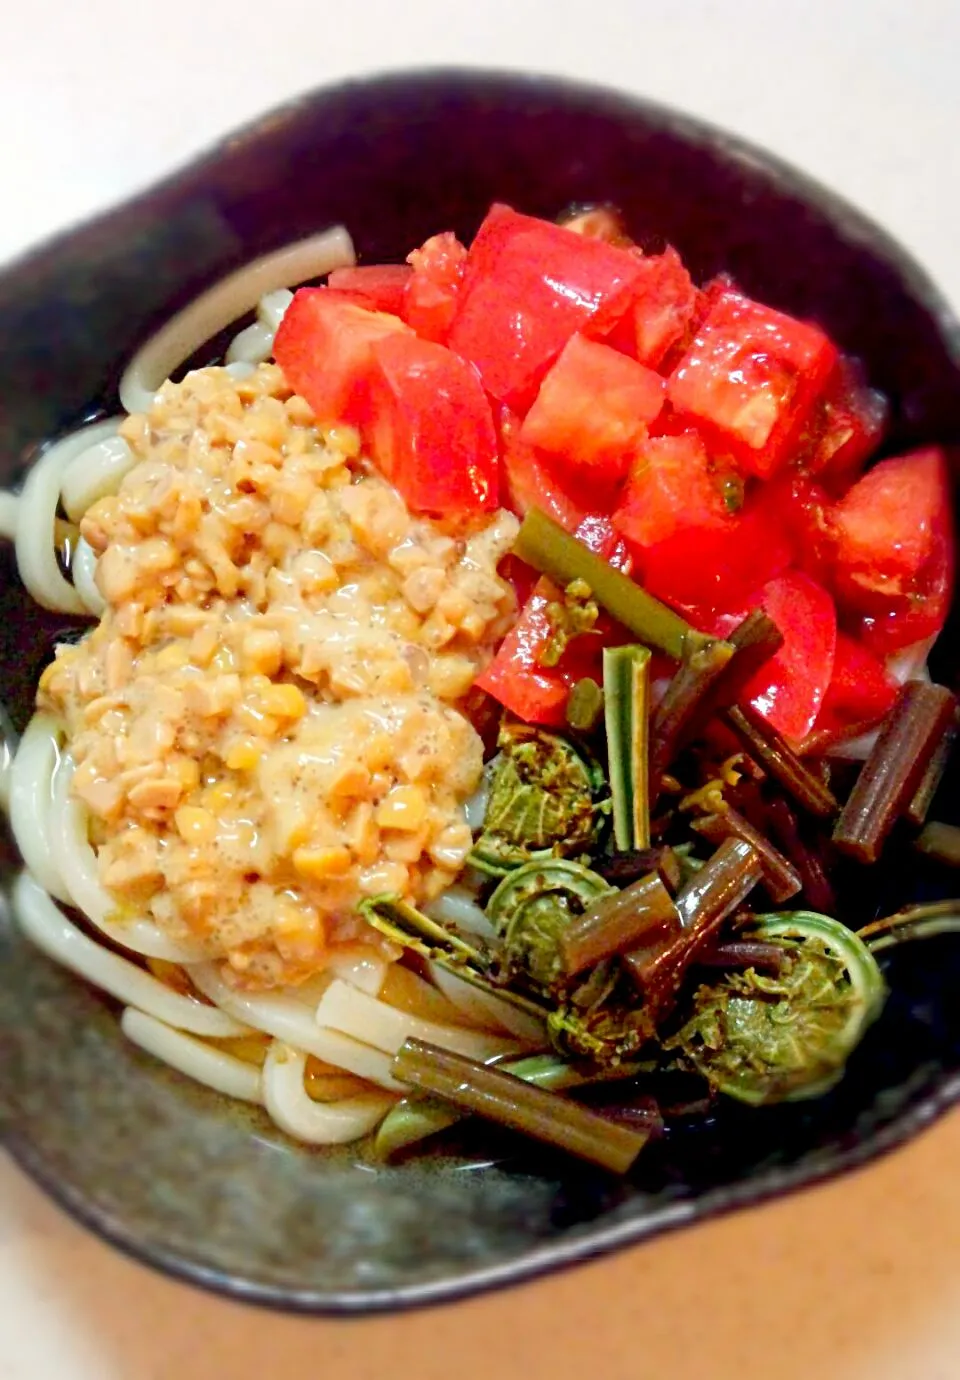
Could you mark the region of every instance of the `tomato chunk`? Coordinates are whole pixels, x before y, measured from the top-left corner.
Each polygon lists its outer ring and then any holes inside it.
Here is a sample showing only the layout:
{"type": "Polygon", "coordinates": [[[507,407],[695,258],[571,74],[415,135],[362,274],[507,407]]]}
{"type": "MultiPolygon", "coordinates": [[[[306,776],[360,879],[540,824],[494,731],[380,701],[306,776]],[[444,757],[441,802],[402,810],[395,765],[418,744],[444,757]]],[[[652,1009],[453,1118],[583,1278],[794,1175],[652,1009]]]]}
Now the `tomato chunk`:
{"type": "Polygon", "coordinates": [[[290,386],[305,398],[320,423],[349,423],[359,426],[368,425],[371,415],[371,391],[375,368],[373,343],[395,334],[410,334],[408,327],[394,315],[369,311],[352,296],[324,287],[299,289],[285,315],[275,336],[274,355],[290,386]]]}
{"type": "Polygon", "coordinates": [[[708,530],[733,526],[734,521],[725,503],[721,489],[710,472],[707,451],[701,438],[694,431],[680,434],[649,437],[642,441],[632,461],[628,480],[613,516],[614,525],[630,542],[642,547],[653,546],[687,529],[708,530]]]}
{"type": "Polygon", "coordinates": [[[641,363],[655,369],[659,367],[669,352],[683,340],[695,316],[698,300],[698,293],[676,250],[669,246],[662,254],[646,256],[640,260],[640,275],[633,303],[624,321],[617,329],[619,344],[625,340],[623,327],[628,325],[632,333],[630,353],[641,363]]]}
{"type": "Polygon", "coordinates": [[[378,265],[345,267],[331,272],[327,280],[328,288],[350,293],[360,299],[373,310],[402,316],[405,288],[414,271],[407,265],[388,265],[378,265]]]}
{"type": "Polygon", "coordinates": [[[784,637],[784,643],[776,654],[758,671],[745,688],[744,695],[774,728],[790,740],[799,741],[808,734],[817,718],[833,673],[837,635],[836,610],[828,592],[802,572],[790,570],[767,583],[760,594],[758,603],[777,625],[784,637]]]}
{"type": "Polygon", "coordinates": [[[374,385],[374,413],[365,431],[371,457],[414,511],[453,515],[494,508],[499,504],[497,440],[490,407],[475,369],[441,345],[420,339],[411,333],[393,333],[373,342],[372,353],[379,372],[374,385]]]}
{"type": "Polygon", "coordinates": [[[814,475],[834,493],[840,492],[856,478],[864,463],[880,442],[888,420],[889,406],[883,394],[865,384],[860,371],[854,361],[841,356],[811,417],[806,438],[800,442],[801,460],[806,471],[814,475]]]}
{"type": "Polygon", "coordinates": [[[755,591],[793,564],[795,545],[784,510],[762,490],[749,496],[742,510],[723,525],[688,527],[639,552],[645,588],[686,615],[699,626],[703,623],[702,615],[712,612],[749,612],[751,597],[755,591]]]}
{"type": "Polygon", "coordinates": [[[421,337],[442,343],[446,341],[454,318],[467,255],[467,250],[452,232],[443,232],[428,239],[419,249],[412,251],[408,258],[412,273],[406,285],[401,315],[421,337]]]}
{"type": "Polygon", "coordinates": [[[568,532],[574,533],[592,508],[589,500],[574,489],[555,458],[544,456],[523,439],[521,419],[508,408],[501,406],[496,411],[501,460],[501,503],[522,517],[532,507],[539,507],[568,532]]]}
{"type": "Polygon", "coordinates": [[[669,377],[669,399],[678,411],[692,417],[709,430],[716,441],[733,452],[745,473],[766,477],[787,460],[790,443],[802,427],[837,359],[836,349],[819,328],[762,305],[728,288],[719,292],[691,344],[669,377]]]}
{"type": "Polygon", "coordinates": [[[933,554],[937,534],[950,528],[950,487],[945,458],[938,448],[928,448],[882,461],[871,469],[833,507],[828,517],[835,537],[835,574],[837,591],[846,603],[872,613],[879,597],[888,599],[914,595],[922,597],[925,591],[920,576],[933,554]]]}
{"type": "Polygon", "coordinates": [[[564,725],[566,705],[570,690],[577,679],[590,674],[599,675],[602,641],[599,636],[587,635],[574,639],[555,668],[545,668],[540,663],[540,656],[550,639],[552,631],[547,611],[549,604],[559,597],[557,588],[542,577],[534,587],[513,628],[504,639],[494,658],[475,683],[513,713],[528,722],[556,726],[564,725]]]}
{"type": "Polygon", "coordinates": [[[861,644],[843,632],[838,632],[832,675],[815,726],[815,732],[835,735],[838,739],[849,734],[852,729],[865,729],[879,722],[889,711],[896,697],[897,684],[882,662],[861,644]]]}
{"type": "Polygon", "coordinates": [[[876,610],[863,614],[857,626],[858,636],[879,656],[884,656],[936,636],[943,628],[952,602],[955,556],[952,528],[948,519],[943,528],[935,534],[931,555],[918,576],[916,593],[878,600],[876,610]]]}
{"type": "Polygon", "coordinates": [[[602,486],[611,487],[624,477],[630,453],[663,406],[665,383],[657,374],[606,345],[592,341],[574,333],[547,374],[521,428],[521,440],[564,459],[564,470],[602,486]]]}
{"type": "Polygon", "coordinates": [[[544,374],[577,330],[596,336],[604,334],[626,309],[638,281],[640,259],[629,251],[516,212],[503,205],[493,206],[470,248],[449,344],[478,367],[485,387],[496,400],[524,406],[530,402],[544,374]]]}

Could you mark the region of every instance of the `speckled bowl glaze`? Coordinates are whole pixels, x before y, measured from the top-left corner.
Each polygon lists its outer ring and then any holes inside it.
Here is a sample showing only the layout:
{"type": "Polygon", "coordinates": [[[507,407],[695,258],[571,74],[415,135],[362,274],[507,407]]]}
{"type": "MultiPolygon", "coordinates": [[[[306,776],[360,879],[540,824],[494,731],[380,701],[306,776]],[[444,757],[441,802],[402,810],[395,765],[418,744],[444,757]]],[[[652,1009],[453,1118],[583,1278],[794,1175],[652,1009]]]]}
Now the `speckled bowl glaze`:
{"type": "MultiPolygon", "coordinates": [[[[116,403],[116,382],[125,360],[152,329],[214,280],[259,254],[340,220],[353,231],[362,260],[398,259],[429,234],[448,227],[469,238],[494,198],[550,218],[571,202],[612,201],[623,208],[633,233],[648,246],[672,241],[701,280],[723,269],[764,300],[819,320],[894,401],[892,449],[922,441],[960,441],[960,331],[937,292],[900,248],[843,201],[753,147],[675,113],[618,94],[542,78],[442,70],[366,79],[309,94],[240,131],[193,165],[135,200],[55,240],[0,274],[0,483],[15,480],[39,442],[116,403]]],[[[892,998],[836,1091],[817,1101],[757,1113],[731,1104],[694,1128],[668,1135],[645,1154],[628,1183],[500,1141],[497,1157],[479,1140],[470,1154],[382,1168],[361,1147],[319,1154],[292,1145],[263,1118],[238,1112],[138,1053],[122,1038],[110,1003],[30,949],[5,914],[0,923],[0,1111],[7,1148],[24,1169],[82,1222],[146,1263],[236,1297],[305,1312],[352,1313],[432,1302],[523,1279],[848,1169],[911,1137],[955,1100],[960,1082],[960,943],[945,939],[906,947],[890,966],[892,998]]],[[[30,607],[5,551],[0,556],[0,697],[21,727],[58,624],[30,607]]],[[[867,915],[914,897],[946,895],[947,881],[896,847],[889,865],[864,879],[856,909],[867,915]]],[[[952,627],[940,642],[938,674],[954,683],[958,643],[952,627]]],[[[950,814],[959,793],[948,779],[937,812],[950,814]]],[[[8,846],[2,861],[8,877],[16,862],[8,846]]]]}

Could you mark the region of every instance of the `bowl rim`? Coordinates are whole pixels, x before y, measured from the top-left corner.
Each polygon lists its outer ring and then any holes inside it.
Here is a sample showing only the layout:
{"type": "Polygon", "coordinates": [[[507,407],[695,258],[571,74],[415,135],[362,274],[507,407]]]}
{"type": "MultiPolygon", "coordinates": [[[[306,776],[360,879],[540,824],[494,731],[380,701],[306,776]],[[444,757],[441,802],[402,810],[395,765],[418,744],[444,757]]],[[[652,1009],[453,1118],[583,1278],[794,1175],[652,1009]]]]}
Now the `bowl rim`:
{"type": "MultiPolygon", "coordinates": [[[[695,1221],[705,1220],[828,1180],[880,1158],[915,1137],[960,1101],[960,1069],[917,1092],[895,1119],[868,1137],[833,1153],[826,1162],[773,1168],[744,1182],[722,1186],[699,1197],[678,1200],[648,1214],[604,1224],[581,1224],[562,1237],[499,1262],[429,1281],[375,1290],[333,1290],[262,1283],[186,1255],[129,1229],[121,1218],[69,1183],[7,1116],[0,1119],[0,1144],[19,1168],[71,1218],[136,1262],[235,1302],[252,1303],[278,1312],[329,1317],[354,1317],[445,1303],[526,1281],[605,1255],[695,1221]]],[[[813,206],[830,222],[842,225],[846,238],[863,244],[892,267],[912,297],[932,319],[948,355],[960,374],[960,322],[947,298],[914,256],[888,231],[830,187],[760,145],[700,117],[624,89],[544,71],[444,64],[419,67],[389,68],[325,83],[301,92],[223,134],[170,171],[120,201],[48,235],[0,265],[0,281],[26,273],[79,235],[105,227],[160,196],[182,195],[208,170],[268,132],[272,136],[310,110],[347,94],[440,94],[455,86],[491,97],[529,93],[557,101],[589,101],[595,108],[617,112],[692,143],[729,162],[758,169],[771,186],[813,206]]]]}

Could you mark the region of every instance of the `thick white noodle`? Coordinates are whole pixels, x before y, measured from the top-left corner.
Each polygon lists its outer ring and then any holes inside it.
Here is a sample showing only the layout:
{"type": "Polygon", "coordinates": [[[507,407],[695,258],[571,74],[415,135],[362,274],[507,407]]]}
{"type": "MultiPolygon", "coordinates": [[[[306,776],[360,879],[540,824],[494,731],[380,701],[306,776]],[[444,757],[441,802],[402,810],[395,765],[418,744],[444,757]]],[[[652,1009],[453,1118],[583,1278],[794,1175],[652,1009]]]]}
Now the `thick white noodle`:
{"type": "Polygon", "coordinates": [[[9,814],[12,831],[25,865],[43,888],[58,900],[71,904],[71,896],[60,874],[55,854],[58,843],[50,828],[53,781],[60,757],[59,745],[62,727],[58,720],[46,713],[36,713],[30,721],[20,742],[10,770],[9,814]]]}
{"type": "Polygon", "coordinates": [[[136,354],[121,378],[119,392],[122,405],[130,413],[148,410],[159,387],[199,346],[251,310],[264,295],[286,288],[356,262],[350,234],[342,227],[336,227],[262,257],[222,279],[167,322],[136,354]]]}
{"type": "Polygon", "coordinates": [[[434,983],[453,1005],[472,1021],[488,1030],[504,1031],[532,1045],[545,1045],[547,1041],[544,1024],[534,1016],[518,1009],[497,996],[484,991],[432,962],[429,967],[431,977],[434,983]]]}
{"type": "Polygon", "coordinates": [[[263,1105],[262,1071],[253,1065],[184,1033],[133,1007],[126,1007],[121,1016],[121,1029],[133,1043],[186,1076],[226,1096],[251,1103],[263,1105]]]}
{"type": "Polygon", "coordinates": [[[273,334],[277,331],[293,299],[293,292],[286,288],[282,288],[273,292],[267,293],[260,299],[257,308],[258,322],[273,334]]]}
{"type": "Polygon", "coordinates": [[[475,792],[465,801],[464,808],[466,823],[474,834],[482,829],[489,801],[491,781],[492,761],[484,771],[481,781],[475,792]]]}
{"type": "Polygon", "coordinates": [[[19,499],[16,526],[15,549],[20,578],[35,602],[48,609],[72,614],[85,612],[84,604],[71,584],[65,579],[58,566],[55,541],[55,521],[63,474],[70,463],[92,445],[113,434],[118,424],[115,419],[83,428],[50,447],[28,472],[19,499]]]}
{"type": "Polygon", "coordinates": [[[175,1027],[197,1035],[219,1038],[249,1034],[249,1028],[225,1012],[193,998],[174,991],[133,963],[86,936],[64,916],[49,895],[25,870],[18,877],[13,889],[13,907],[21,930],[51,958],[127,1005],[131,1005],[175,1027]]]}
{"type": "Polygon", "coordinates": [[[200,964],[188,969],[191,979],[200,991],[219,1007],[247,1024],[323,1061],[392,1091],[402,1090],[402,1085],[391,1075],[391,1058],[371,1045],[318,1025],[312,1010],[292,996],[278,993],[252,994],[236,991],[228,987],[213,964],[200,964]]]}
{"type": "Polygon", "coordinates": [[[332,976],[343,980],[371,996],[375,997],[379,994],[386,976],[388,965],[387,961],[367,946],[359,944],[344,946],[329,953],[326,969],[332,976]]]}
{"type": "Polygon", "coordinates": [[[275,335],[286,311],[293,299],[293,293],[286,289],[267,294],[261,298],[257,306],[257,321],[239,333],[230,344],[225,357],[228,367],[237,364],[248,364],[252,367],[268,360],[272,354],[275,335]]]}
{"type": "Polygon", "coordinates": [[[245,366],[252,370],[257,365],[266,361],[271,355],[275,333],[259,321],[239,332],[231,343],[225,357],[227,367],[233,370],[239,365],[245,366]]]}
{"type": "Polygon", "coordinates": [[[19,498],[16,494],[6,491],[0,491],[0,537],[14,542],[16,536],[19,506],[19,498]]]}
{"type": "Polygon", "coordinates": [[[61,482],[60,501],[69,518],[75,523],[79,523],[87,509],[100,499],[118,491],[124,477],[137,463],[134,453],[125,439],[117,435],[110,435],[87,447],[66,466],[61,482]]]}
{"type": "Polygon", "coordinates": [[[201,946],[177,942],[166,935],[154,921],[144,918],[117,921],[110,918],[117,910],[117,903],[99,882],[95,853],[89,841],[89,817],[84,805],[70,795],[70,785],[74,770],[73,760],[65,754],[54,776],[49,826],[50,836],[58,841],[58,864],[66,891],[71,901],[105,937],[137,954],[183,964],[199,962],[204,956],[201,946]]]}
{"type": "Polygon", "coordinates": [[[382,1002],[337,979],[330,984],[317,1006],[316,1018],[319,1025],[366,1042],[392,1056],[396,1054],[408,1038],[416,1038],[479,1061],[518,1051],[516,1043],[495,1035],[436,1022],[418,1017],[382,1002]]]}
{"type": "Polygon", "coordinates": [[[87,611],[98,619],[108,607],[95,582],[95,575],[98,559],[97,554],[85,539],[80,537],[73,554],[70,571],[75,589],[87,611]]]}
{"type": "Polygon", "coordinates": [[[451,925],[465,933],[473,934],[488,940],[496,939],[496,931],[475,898],[461,886],[452,886],[424,908],[424,913],[434,920],[451,925]]]}
{"type": "Polygon", "coordinates": [[[18,740],[16,732],[4,708],[0,704],[0,806],[9,816],[10,806],[10,795],[12,780],[12,766],[17,748],[18,740]]]}
{"type": "Polygon", "coordinates": [[[330,1103],[319,1103],[310,1098],[303,1083],[307,1059],[302,1052],[275,1039],[267,1054],[262,1080],[264,1103],[271,1118],[287,1134],[305,1143],[326,1145],[349,1143],[372,1131],[396,1099],[376,1092],[330,1103]]]}

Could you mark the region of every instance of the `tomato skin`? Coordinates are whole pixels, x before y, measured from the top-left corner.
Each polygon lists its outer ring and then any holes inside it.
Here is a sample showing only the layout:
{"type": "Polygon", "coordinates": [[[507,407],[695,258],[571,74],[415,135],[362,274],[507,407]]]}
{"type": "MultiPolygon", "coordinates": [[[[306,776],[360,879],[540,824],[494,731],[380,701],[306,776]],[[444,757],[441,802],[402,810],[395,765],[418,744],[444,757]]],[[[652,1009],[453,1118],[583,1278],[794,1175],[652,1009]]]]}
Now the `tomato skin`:
{"type": "Polygon", "coordinates": [[[767,478],[786,461],[791,443],[802,428],[838,357],[834,346],[819,328],[757,303],[728,288],[720,288],[690,347],[670,374],[667,394],[676,410],[695,419],[721,447],[731,449],[744,473],[767,478]]]}
{"type": "Polygon", "coordinates": [[[567,700],[573,684],[584,675],[598,676],[604,638],[586,635],[574,640],[561,658],[559,665],[551,668],[542,667],[538,658],[552,635],[547,612],[548,605],[560,597],[556,587],[541,576],[527,599],[513,628],[506,636],[492,661],[474,684],[494,697],[507,709],[527,722],[556,727],[564,726],[567,700]]]}
{"type": "Polygon", "coordinates": [[[948,521],[935,535],[930,558],[917,576],[917,592],[897,598],[878,599],[875,611],[864,613],[855,625],[857,636],[878,656],[882,657],[940,634],[949,613],[953,594],[955,554],[952,526],[948,521]]]}
{"type": "Polygon", "coordinates": [[[362,427],[369,424],[372,412],[372,387],[376,369],[373,351],[374,343],[395,334],[411,334],[408,327],[394,315],[370,311],[352,295],[322,287],[298,289],[278,329],[274,344],[274,356],[290,386],[307,400],[319,423],[348,423],[362,427]]]}
{"type": "Polygon", "coordinates": [[[364,432],[372,458],[413,511],[452,515],[493,509],[499,505],[497,439],[490,408],[475,369],[440,344],[421,340],[411,333],[394,333],[375,341],[371,349],[379,372],[374,385],[374,413],[364,432]]]}
{"type": "Polygon", "coordinates": [[[327,284],[330,289],[353,294],[372,310],[402,316],[405,288],[414,271],[407,265],[384,264],[352,266],[334,270],[328,275],[327,284]]]}
{"type": "Polygon", "coordinates": [[[710,473],[706,447],[697,433],[687,432],[682,434],[648,437],[641,442],[632,460],[628,479],[613,516],[614,525],[628,541],[642,548],[654,546],[689,528],[701,530],[728,528],[734,524],[719,487],[710,473]]]}
{"type": "Polygon", "coordinates": [[[596,554],[601,555],[615,568],[629,574],[632,566],[632,559],[628,545],[619,535],[610,516],[600,513],[590,513],[585,516],[575,529],[575,534],[580,541],[596,554]]]}
{"type": "Polygon", "coordinates": [[[422,338],[445,344],[454,319],[468,251],[452,232],[443,232],[428,239],[419,249],[412,251],[407,260],[412,270],[405,289],[402,307],[399,313],[422,338]]]}
{"type": "Polygon", "coordinates": [[[517,212],[501,204],[493,205],[470,248],[449,343],[456,352],[476,365],[487,390],[496,400],[523,408],[530,403],[544,374],[574,332],[580,330],[598,337],[606,332],[627,307],[638,280],[638,258],[629,251],[517,212]]]}
{"type": "Polygon", "coordinates": [[[653,594],[685,614],[699,627],[712,612],[749,612],[751,595],[760,587],[787,569],[794,560],[794,542],[781,511],[770,505],[763,489],[748,497],[743,509],[722,526],[687,528],[637,553],[644,586],[653,594]]]}
{"type": "Polygon", "coordinates": [[[670,246],[661,254],[641,257],[639,261],[640,272],[633,302],[610,336],[610,343],[630,354],[639,362],[653,369],[658,369],[673,349],[684,340],[697,313],[699,294],[675,249],[670,246]]]}
{"type": "Polygon", "coordinates": [[[776,654],[757,672],[744,689],[744,695],[778,732],[791,741],[799,741],[809,733],[818,716],[833,674],[837,636],[836,610],[829,593],[801,571],[789,570],[766,584],[756,601],[777,625],[784,637],[784,643],[776,654]]]}
{"type": "Polygon", "coordinates": [[[830,734],[838,741],[848,736],[853,729],[860,730],[869,728],[884,718],[893,705],[897,692],[897,684],[882,662],[860,643],[842,631],[837,633],[833,671],[814,728],[815,735],[830,734]]]}
{"type": "Polygon", "coordinates": [[[590,512],[590,505],[584,496],[578,494],[562,472],[559,462],[541,454],[523,439],[521,419],[507,407],[502,406],[495,409],[501,460],[501,504],[522,517],[531,507],[538,507],[567,531],[573,534],[590,512]]]}
{"type": "Polygon", "coordinates": [[[858,365],[851,359],[841,355],[809,420],[804,437],[799,441],[800,463],[806,472],[814,476],[835,495],[841,494],[856,478],[882,438],[889,417],[889,403],[882,393],[866,385],[858,365]]]}
{"type": "Polygon", "coordinates": [[[521,428],[521,440],[563,459],[565,472],[572,471],[579,479],[608,488],[615,486],[625,475],[630,453],[664,405],[665,381],[657,374],[607,346],[573,334],[546,375],[521,428]]]}
{"type": "Polygon", "coordinates": [[[846,605],[871,613],[877,608],[878,597],[883,602],[925,592],[921,573],[933,555],[937,535],[951,526],[949,478],[944,454],[934,446],[884,460],[873,467],[833,506],[828,515],[835,542],[834,567],[837,592],[846,605]]]}

